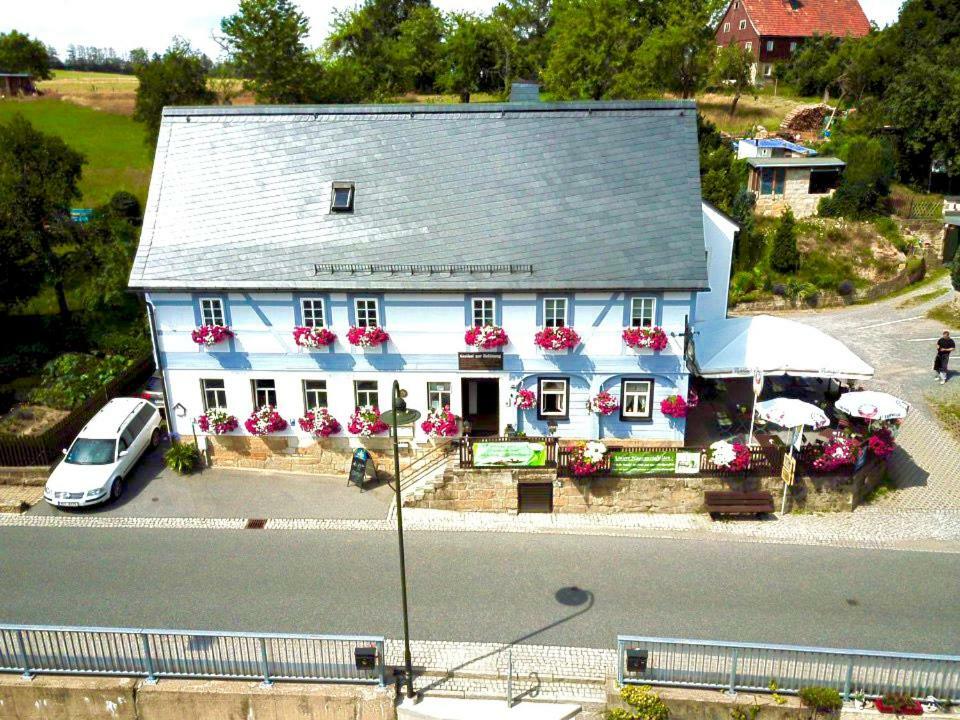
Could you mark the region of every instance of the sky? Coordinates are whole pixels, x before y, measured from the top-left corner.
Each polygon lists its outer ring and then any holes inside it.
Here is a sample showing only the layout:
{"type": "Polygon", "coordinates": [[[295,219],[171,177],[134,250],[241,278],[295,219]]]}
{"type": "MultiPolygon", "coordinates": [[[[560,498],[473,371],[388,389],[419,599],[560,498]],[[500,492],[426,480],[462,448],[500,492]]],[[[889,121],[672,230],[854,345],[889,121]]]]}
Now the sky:
{"type": "MultiPolygon", "coordinates": [[[[237,0],[33,0],[29,2],[14,2],[10,0],[0,15],[0,30],[17,29],[56,47],[62,58],[69,44],[108,47],[122,53],[137,47],[145,47],[149,52],[162,51],[176,35],[186,38],[193,45],[216,59],[221,50],[213,38],[221,18],[234,12],[238,4],[237,0]]],[[[297,4],[309,18],[312,32],[309,43],[313,46],[319,45],[326,34],[335,9],[348,8],[356,4],[356,0],[298,0],[297,4]]],[[[860,0],[868,17],[882,27],[896,19],[902,0],[860,0]]],[[[496,0],[433,0],[435,6],[444,11],[462,11],[485,12],[496,4],[496,0]]]]}

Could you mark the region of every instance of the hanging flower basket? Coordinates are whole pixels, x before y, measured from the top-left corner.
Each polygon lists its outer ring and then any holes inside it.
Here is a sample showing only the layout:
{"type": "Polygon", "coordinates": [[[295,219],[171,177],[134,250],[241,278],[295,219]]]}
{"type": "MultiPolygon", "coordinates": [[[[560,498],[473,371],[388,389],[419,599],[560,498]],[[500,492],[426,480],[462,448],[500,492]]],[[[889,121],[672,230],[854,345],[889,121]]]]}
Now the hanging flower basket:
{"type": "Polygon", "coordinates": [[[194,329],[191,333],[191,337],[194,342],[199,345],[209,347],[220,343],[235,336],[230,327],[219,325],[204,325],[194,329]]]}
{"type": "Polygon", "coordinates": [[[472,327],[466,330],[464,338],[465,344],[473,347],[479,350],[490,350],[502,347],[508,345],[508,337],[504,330],[500,327],[495,325],[485,325],[472,327]]]}
{"type": "Polygon", "coordinates": [[[686,418],[689,406],[682,396],[674,394],[663,399],[660,404],[660,409],[663,414],[673,418],[686,418]]]}
{"type": "Polygon", "coordinates": [[[348,431],[352,434],[363,437],[368,437],[386,432],[390,428],[381,418],[381,413],[376,406],[369,406],[358,407],[351,417],[347,427],[348,431]]]}
{"type": "Polygon", "coordinates": [[[325,328],[300,326],[296,326],[293,330],[293,337],[296,345],[305,348],[312,349],[329,346],[334,343],[336,336],[333,332],[325,328]]]}
{"type": "Polygon", "coordinates": [[[389,334],[380,327],[365,327],[351,326],[347,334],[347,338],[350,344],[359,348],[369,348],[378,347],[389,340],[389,334]]]}
{"type": "Polygon", "coordinates": [[[636,351],[648,350],[658,352],[664,350],[668,344],[668,339],[664,330],[660,326],[648,327],[650,328],[638,327],[630,327],[623,330],[622,336],[625,344],[630,348],[636,351]]]}
{"type": "Polygon", "coordinates": [[[197,418],[197,424],[202,432],[220,435],[234,431],[239,427],[239,423],[236,417],[227,413],[224,409],[211,408],[197,418]]]}
{"type": "Polygon", "coordinates": [[[613,395],[606,391],[602,391],[590,400],[589,405],[590,411],[601,416],[607,416],[616,412],[619,408],[619,403],[613,395]]]}
{"type": "Polygon", "coordinates": [[[895,443],[892,432],[886,428],[882,428],[877,430],[869,437],[867,442],[869,450],[879,459],[884,459],[890,456],[895,450],[895,443]]]}
{"type": "Polygon", "coordinates": [[[331,435],[339,433],[342,429],[340,423],[331,415],[326,407],[319,407],[309,411],[302,417],[298,421],[299,428],[316,438],[326,438],[331,435]]]}
{"type": "Polygon", "coordinates": [[[435,409],[431,409],[426,418],[421,424],[421,428],[430,438],[445,437],[452,437],[459,434],[459,429],[457,418],[450,410],[448,405],[439,410],[435,409]]]}
{"type": "Polygon", "coordinates": [[[831,472],[843,467],[855,465],[861,443],[855,437],[834,433],[832,439],[824,445],[822,455],[813,461],[813,468],[821,472],[831,472]]]}
{"type": "Polygon", "coordinates": [[[572,327],[547,327],[537,332],[534,339],[535,344],[544,351],[566,351],[575,347],[580,344],[581,338],[572,327]]]}
{"type": "Polygon", "coordinates": [[[272,406],[266,405],[262,407],[254,410],[244,424],[244,426],[251,435],[262,436],[285,430],[289,425],[272,406]]]}
{"type": "Polygon", "coordinates": [[[537,399],[534,391],[527,389],[518,389],[513,398],[513,404],[517,409],[524,410],[533,409],[536,405],[537,399]]]}
{"type": "Polygon", "coordinates": [[[722,470],[734,472],[741,472],[749,469],[750,459],[750,449],[742,443],[733,443],[721,440],[709,445],[709,461],[722,470]]]}
{"type": "Polygon", "coordinates": [[[573,475],[580,477],[592,475],[603,469],[603,464],[607,449],[603,443],[595,441],[575,445],[570,447],[569,467],[573,475]]]}

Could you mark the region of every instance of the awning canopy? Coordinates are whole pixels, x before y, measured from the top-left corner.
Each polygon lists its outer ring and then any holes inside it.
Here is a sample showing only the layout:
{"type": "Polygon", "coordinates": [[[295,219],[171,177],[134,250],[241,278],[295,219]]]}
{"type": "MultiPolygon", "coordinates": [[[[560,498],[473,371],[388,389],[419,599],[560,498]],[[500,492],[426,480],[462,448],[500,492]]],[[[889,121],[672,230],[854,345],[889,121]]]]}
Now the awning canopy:
{"type": "Polygon", "coordinates": [[[765,315],[751,317],[730,318],[701,323],[694,326],[693,372],[704,377],[751,377],[756,369],[766,376],[780,375],[861,380],[873,378],[874,369],[836,339],[815,328],[796,321],[765,315]]]}

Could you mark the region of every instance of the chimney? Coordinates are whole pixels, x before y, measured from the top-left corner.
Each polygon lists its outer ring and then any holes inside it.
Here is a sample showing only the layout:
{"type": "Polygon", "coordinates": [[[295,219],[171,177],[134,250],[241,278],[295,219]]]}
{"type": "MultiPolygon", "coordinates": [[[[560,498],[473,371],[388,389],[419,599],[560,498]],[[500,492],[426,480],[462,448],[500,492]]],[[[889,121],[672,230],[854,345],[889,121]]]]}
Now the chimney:
{"type": "Polygon", "coordinates": [[[539,91],[541,87],[536,82],[528,81],[519,81],[511,84],[511,88],[509,101],[512,103],[535,103],[540,101],[539,91]]]}

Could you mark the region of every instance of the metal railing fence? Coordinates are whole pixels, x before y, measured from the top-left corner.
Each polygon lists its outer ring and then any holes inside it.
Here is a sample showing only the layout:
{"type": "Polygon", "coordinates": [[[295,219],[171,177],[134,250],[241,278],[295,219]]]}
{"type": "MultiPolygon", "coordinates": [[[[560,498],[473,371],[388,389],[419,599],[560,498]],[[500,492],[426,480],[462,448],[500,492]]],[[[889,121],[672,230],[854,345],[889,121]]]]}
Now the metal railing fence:
{"type": "Polygon", "coordinates": [[[182,678],[262,680],[266,685],[278,680],[385,684],[384,638],[380,636],[351,636],[242,632],[220,632],[150,629],[11,625],[0,625],[0,672],[16,672],[28,678],[35,673],[134,676],[144,677],[151,681],[161,677],[182,678]],[[375,648],[375,656],[367,667],[357,667],[356,648],[375,648]]]}
{"type": "Polygon", "coordinates": [[[932,696],[942,700],[960,700],[960,656],[937,655],[751,643],[723,642],[618,635],[618,680],[623,684],[662,685],[749,691],[769,691],[772,681],[780,693],[796,693],[804,687],[823,686],[837,689],[847,701],[853,692],[862,692],[869,697],[878,697],[888,692],[903,692],[917,698],[932,696]],[[628,671],[627,665],[628,650],[646,651],[646,668],[642,671],[628,671]]]}

